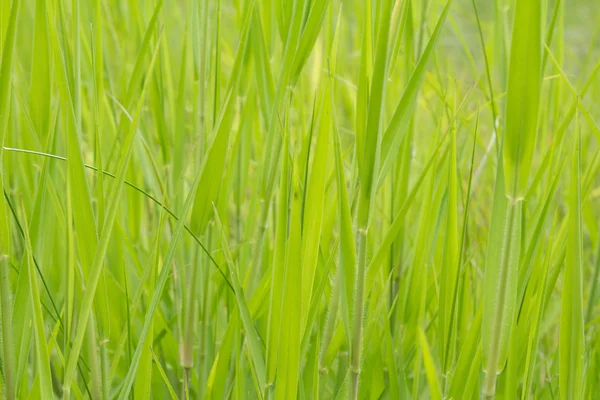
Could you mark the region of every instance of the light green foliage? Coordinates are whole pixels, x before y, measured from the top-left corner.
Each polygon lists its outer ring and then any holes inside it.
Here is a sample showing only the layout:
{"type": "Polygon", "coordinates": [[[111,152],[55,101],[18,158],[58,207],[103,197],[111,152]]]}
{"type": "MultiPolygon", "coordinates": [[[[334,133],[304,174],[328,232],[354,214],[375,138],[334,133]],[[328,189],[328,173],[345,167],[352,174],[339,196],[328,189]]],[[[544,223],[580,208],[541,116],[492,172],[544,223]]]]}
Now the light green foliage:
{"type": "Polygon", "coordinates": [[[583,294],[583,267],[582,208],[581,163],[581,137],[576,123],[572,156],[572,167],[569,198],[569,213],[567,249],[562,300],[560,327],[560,362],[559,366],[560,380],[560,393],[562,399],[573,399],[582,397],[583,389],[584,356],[585,350],[583,294]]]}
{"type": "Polygon", "coordinates": [[[600,391],[600,134],[598,96],[600,89],[600,16],[596,0],[0,0],[0,353],[0,398],[13,399],[481,399],[595,399],[600,391]]]}
{"type": "Polygon", "coordinates": [[[504,149],[503,147],[506,193],[511,199],[517,200],[522,198],[528,186],[528,179],[536,142],[538,113],[542,79],[542,0],[520,0],[516,3],[511,42],[506,101],[506,121],[504,127],[504,149]]]}

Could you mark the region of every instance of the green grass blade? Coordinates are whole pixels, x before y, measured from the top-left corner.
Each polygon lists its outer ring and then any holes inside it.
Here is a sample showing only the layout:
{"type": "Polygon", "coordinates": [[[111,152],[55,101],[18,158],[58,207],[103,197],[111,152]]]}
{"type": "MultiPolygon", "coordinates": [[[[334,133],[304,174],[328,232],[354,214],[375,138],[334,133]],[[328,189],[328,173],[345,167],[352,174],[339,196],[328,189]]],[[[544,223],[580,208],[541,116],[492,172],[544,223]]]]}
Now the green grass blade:
{"type": "Polygon", "coordinates": [[[302,262],[301,266],[302,276],[302,292],[301,315],[302,331],[305,327],[314,286],[322,224],[324,207],[328,149],[329,145],[329,133],[331,129],[331,114],[329,96],[329,85],[322,95],[320,106],[319,124],[316,138],[314,159],[311,165],[311,173],[305,190],[306,196],[306,201],[304,205],[304,210],[302,230],[302,262]]]}
{"type": "Polygon", "coordinates": [[[453,350],[455,339],[455,333],[453,328],[455,315],[452,305],[458,289],[457,283],[460,264],[459,255],[459,244],[458,221],[457,211],[458,207],[457,157],[456,140],[456,133],[453,128],[452,135],[451,148],[448,167],[447,210],[445,243],[444,246],[444,260],[441,268],[440,281],[439,316],[441,332],[440,339],[440,349],[442,353],[442,372],[447,373],[453,354],[453,350]]]}
{"type": "Polygon", "coordinates": [[[503,369],[506,361],[509,344],[510,333],[513,329],[515,308],[517,299],[517,284],[519,253],[521,245],[521,216],[523,205],[523,200],[528,184],[529,171],[536,141],[538,112],[542,78],[541,63],[541,2],[537,0],[527,0],[517,2],[514,21],[508,81],[504,143],[502,148],[503,158],[503,168],[498,168],[496,191],[492,216],[492,228],[489,242],[485,277],[484,316],[482,337],[483,351],[483,363],[486,376],[484,395],[493,396],[496,390],[496,377],[503,369]],[[501,181],[505,184],[505,190],[497,185],[501,181]],[[501,199],[504,190],[509,200],[501,199]]]}
{"type": "Polygon", "coordinates": [[[48,134],[50,119],[49,117],[51,105],[51,75],[51,64],[50,51],[48,39],[48,30],[46,4],[46,0],[37,0],[35,7],[35,16],[34,57],[31,76],[31,91],[30,95],[31,113],[37,131],[40,138],[44,138],[48,134]]]}
{"type": "Polygon", "coordinates": [[[583,308],[583,267],[582,248],[583,244],[581,178],[581,136],[576,123],[572,156],[571,175],[569,201],[569,212],[567,254],[565,267],[560,320],[559,371],[559,378],[560,394],[562,399],[571,399],[582,398],[583,392],[584,362],[585,346],[583,308]]]}
{"type": "MultiPolygon", "coordinates": [[[[5,200],[3,196],[0,201],[0,303],[2,318],[2,354],[3,358],[4,390],[8,399],[13,399],[16,395],[15,355],[13,345],[13,327],[12,314],[13,306],[11,298],[11,290],[9,278],[9,258],[11,251],[11,232],[9,226],[5,200]]],[[[0,68],[0,141],[4,144],[8,120],[9,108],[12,79],[12,67],[17,23],[20,1],[14,0],[11,7],[7,30],[3,43],[2,58],[0,68]]],[[[4,149],[0,149],[0,190],[5,193],[4,149]]]]}
{"type": "MultiPolygon", "coordinates": [[[[378,32],[376,44],[375,59],[371,81],[371,87],[367,114],[362,167],[359,171],[360,182],[357,215],[357,267],[355,285],[355,295],[353,303],[353,313],[350,354],[351,358],[352,389],[349,394],[349,398],[357,400],[359,393],[359,382],[360,376],[363,327],[365,282],[367,234],[373,210],[373,204],[372,200],[376,195],[376,172],[379,165],[383,110],[383,102],[385,97],[388,69],[388,46],[392,7],[391,1],[385,0],[380,3],[378,26],[378,32]]],[[[358,147],[356,151],[362,151],[358,147]]]]}
{"type": "Polygon", "coordinates": [[[424,332],[422,328],[419,328],[418,332],[419,344],[420,344],[423,357],[425,370],[429,386],[429,398],[436,400],[441,400],[441,390],[437,376],[437,373],[434,361],[430,351],[428,342],[424,332]]]}
{"type": "Polygon", "coordinates": [[[275,238],[276,245],[273,259],[269,305],[267,344],[266,352],[267,384],[272,386],[276,375],[282,313],[283,295],[285,280],[285,254],[288,232],[289,183],[289,176],[290,174],[287,154],[289,154],[288,141],[284,140],[283,151],[282,166],[279,187],[277,216],[275,238]]]}
{"type": "MultiPolygon", "coordinates": [[[[33,251],[29,234],[29,229],[25,218],[22,218],[27,250],[27,264],[29,272],[29,278],[30,300],[33,306],[33,317],[34,333],[35,339],[37,372],[39,377],[41,397],[43,399],[51,399],[53,394],[50,371],[50,355],[49,355],[41,306],[37,278],[34,270],[33,251]]],[[[23,205],[20,205],[24,215],[25,210],[23,205]]]]}
{"type": "Polygon", "coordinates": [[[300,314],[301,310],[302,271],[298,266],[298,262],[301,258],[301,252],[302,244],[300,235],[302,198],[297,175],[297,163],[292,161],[290,202],[289,235],[286,248],[285,275],[282,310],[281,334],[279,345],[275,392],[275,398],[296,398],[298,391],[300,360],[301,326],[300,314]]]}
{"type": "Polygon", "coordinates": [[[338,200],[340,212],[340,248],[338,269],[341,277],[340,282],[341,285],[340,292],[342,308],[342,316],[348,340],[350,340],[350,325],[354,291],[353,283],[355,282],[356,268],[356,247],[352,227],[351,203],[350,205],[347,191],[342,152],[338,130],[334,128],[334,142],[336,166],[336,179],[338,190],[338,200]]]}
{"type": "Polygon", "coordinates": [[[160,361],[156,355],[153,350],[151,350],[152,354],[152,359],[154,364],[159,371],[159,375],[160,374],[163,381],[167,387],[171,400],[177,400],[178,398],[173,388],[170,383],[166,374],[160,363],[160,361]]]}
{"type": "Polygon", "coordinates": [[[509,197],[516,200],[523,198],[527,188],[530,167],[532,160],[536,141],[538,112],[539,107],[542,77],[541,63],[542,51],[541,24],[541,0],[524,0],[517,2],[513,27],[506,102],[506,116],[503,152],[506,192],[509,197]]]}
{"type": "Polygon", "coordinates": [[[503,168],[499,164],[496,179],[496,183],[486,258],[485,273],[485,284],[482,338],[483,354],[483,368],[486,375],[486,381],[484,389],[484,395],[493,397],[496,390],[496,377],[504,368],[506,361],[510,333],[517,300],[517,270],[521,237],[520,232],[520,215],[522,208],[522,201],[512,203],[505,194],[503,168]]]}

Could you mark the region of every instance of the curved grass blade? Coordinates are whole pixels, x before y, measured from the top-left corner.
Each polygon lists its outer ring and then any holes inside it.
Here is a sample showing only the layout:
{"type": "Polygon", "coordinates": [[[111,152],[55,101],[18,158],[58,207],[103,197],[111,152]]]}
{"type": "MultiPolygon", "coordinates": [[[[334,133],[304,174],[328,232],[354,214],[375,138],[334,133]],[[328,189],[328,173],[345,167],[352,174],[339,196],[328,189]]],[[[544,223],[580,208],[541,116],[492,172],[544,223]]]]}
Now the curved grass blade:
{"type": "MultiPolygon", "coordinates": [[[[202,242],[197,235],[193,233],[189,225],[185,224],[184,229],[208,257],[211,262],[217,269],[227,285],[233,292],[233,288],[228,278],[217,262],[207,248],[202,242]]],[[[125,179],[124,184],[130,188],[135,190],[160,207],[176,221],[180,221],[180,217],[160,200],[143,189],[130,182],[125,179]]],[[[29,150],[7,147],[3,147],[3,150],[36,155],[62,161],[67,161],[67,158],[53,154],[46,153],[29,150]]],[[[88,164],[84,164],[84,167],[98,173],[100,172],[98,167],[88,164]]],[[[109,171],[103,170],[102,174],[115,179],[117,176],[109,171]]]]}

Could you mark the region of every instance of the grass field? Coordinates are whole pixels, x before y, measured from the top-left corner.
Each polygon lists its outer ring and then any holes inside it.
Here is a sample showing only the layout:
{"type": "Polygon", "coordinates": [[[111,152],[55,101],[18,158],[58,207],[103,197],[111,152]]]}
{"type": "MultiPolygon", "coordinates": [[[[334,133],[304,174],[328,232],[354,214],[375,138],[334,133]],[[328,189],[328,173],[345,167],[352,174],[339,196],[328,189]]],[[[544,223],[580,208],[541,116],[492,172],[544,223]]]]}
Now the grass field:
{"type": "Polygon", "coordinates": [[[0,232],[1,396],[6,399],[502,399],[599,399],[600,381],[600,4],[593,0],[1,0],[0,5],[0,187],[0,232]]]}

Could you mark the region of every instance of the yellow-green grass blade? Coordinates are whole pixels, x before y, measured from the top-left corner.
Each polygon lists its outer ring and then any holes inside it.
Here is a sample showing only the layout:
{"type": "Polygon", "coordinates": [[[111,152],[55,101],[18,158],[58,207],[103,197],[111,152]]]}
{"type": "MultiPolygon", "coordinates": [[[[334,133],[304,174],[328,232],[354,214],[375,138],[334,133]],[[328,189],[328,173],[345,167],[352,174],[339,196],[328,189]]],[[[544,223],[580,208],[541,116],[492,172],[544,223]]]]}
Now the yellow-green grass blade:
{"type": "MultiPolygon", "coordinates": [[[[103,270],[103,285],[96,303],[100,305],[96,311],[97,315],[90,318],[88,330],[90,337],[88,345],[88,352],[92,354],[91,361],[93,371],[92,378],[93,396],[102,399],[108,398],[109,387],[105,354],[106,346],[102,343],[106,343],[106,339],[109,335],[108,331],[110,326],[110,308],[106,294],[106,275],[103,270]]],[[[103,69],[104,65],[102,33],[103,26],[101,5],[100,1],[96,1],[94,9],[94,20],[91,55],[92,60],[94,95],[94,162],[102,172],[103,166],[101,136],[107,124],[103,124],[104,114],[104,82],[103,69]]],[[[105,215],[104,174],[97,174],[95,183],[96,215],[96,224],[98,228],[98,234],[101,236],[105,215]]],[[[68,295],[69,305],[69,320],[72,316],[74,298],[73,294],[75,265],[74,248],[74,233],[70,222],[69,223],[71,238],[69,260],[68,278],[69,291],[68,295]]],[[[72,220],[72,216],[68,216],[68,221],[72,220]]],[[[72,203],[67,206],[72,209],[72,203]]],[[[70,331],[68,336],[70,341],[70,331]]]]}
{"type": "Polygon", "coordinates": [[[275,393],[275,398],[296,398],[298,391],[300,360],[301,328],[301,321],[300,317],[301,309],[302,271],[299,267],[301,256],[302,241],[300,233],[302,196],[297,174],[297,162],[292,161],[291,176],[290,210],[289,223],[289,235],[286,248],[285,271],[285,276],[283,296],[281,330],[278,353],[275,393]]]}
{"type": "Polygon", "coordinates": [[[182,176],[184,172],[184,157],[177,156],[176,154],[185,154],[186,139],[185,120],[185,107],[186,77],[188,44],[187,35],[185,35],[184,42],[182,46],[182,50],[180,72],[176,105],[177,110],[176,114],[175,137],[173,145],[175,155],[173,157],[173,169],[171,185],[175,188],[180,188],[182,183],[182,176]]]}
{"type": "Polygon", "coordinates": [[[366,249],[367,243],[367,234],[373,210],[373,204],[372,200],[376,195],[376,172],[379,165],[383,111],[383,102],[385,97],[388,69],[388,46],[392,7],[391,1],[385,0],[379,3],[377,24],[378,30],[375,48],[375,60],[370,87],[368,109],[366,116],[364,145],[363,149],[357,147],[357,151],[362,152],[363,161],[359,173],[360,182],[357,215],[357,264],[356,277],[354,285],[355,293],[353,301],[353,307],[350,350],[352,383],[349,399],[357,399],[359,395],[359,384],[361,369],[361,358],[363,327],[365,280],[367,261],[366,249]]]}
{"type": "Polygon", "coordinates": [[[587,302],[588,302],[586,313],[585,321],[589,324],[592,319],[594,308],[597,304],[596,298],[598,294],[596,294],[599,282],[600,276],[600,250],[596,249],[596,259],[594,269],[594,274],[592,280],[592,285],[589,294],[587,302]]]}
{"type": "Polygon", "coordinates": [[[530,168],[536,143],[538,114],[542,79],[541,59],[542,55],[541,20],[541,0],[519,0],[516,5],[511,47],[506,100],[506,117],[504,131],[503,160],[505,175],[506,194],[513,200],[522,199],[527,189],[530,168]]]}
{"type": "MultiPolygon", "coordinates": [[[[128,82],[124,100],[122,103],[126,109],[130,109],[134,102],[138,87],[139,84],[143,82],[145,70],[144,66],[147,57],[152,48],[151,42],[157,31],[159,29],[158,22],[164,1],[162,0],[158,0],[155,4],[151,18],[149,21],[142,40],[132,73],[128,82]]],[[[127,131],[129,121],[126,115],[120,116],[119,131],[127,131]]]]}
{"type": "Polygon", "coordinates": [[[338,194],[338,204],[340,216],[340,243],[338,273],[340,277],[339,282],[341,286],[339,292],[341,297],[342,315],[343,320],[348,342],[350,342],[350,325],[354,291],[353,285],[355,280],[356,270],[356,251],[355,240],[352,227],[351,204],[348,197],[342,152],[338,129],[334,129],[334,143],[336,166],[336,179],[338,194]]]}
{"type": "Polygon", "coordinates": [[[46,4],[46,0],[36,0],[35,11],[35,22],[34,49],[31,77],[30,98],[31,114],[37,131],[40,138],[44,138],[48,133],[50,120],[49,120],[51,96],[51,64],[50,49],[48,39],[48,30],[46,4]]]}
{"type": "MultiPolygon", "coordinates": [[[[335,82],[333,78],[336,72],[339,49],[340,27],[342,11],[342,5],[340,5],[337,22],[331,45],[328,75],[329,92],[331,96],[332,124],[334,140],[335,162],[334,166],[337,190],[337,203],[332,204],[332,208],[340,214],[340,228],[339,238],[331,255],[335,255],[335,249],[341,241],[339,253],[339,261],[333,284],[331,301],[327,311],[327,317],[322,337],[320,353],[318,362],[319,374],[319,384],[318,395],[324,396],[327,385],[326,379],[329,372],[330,363],[325,361],[325,357],[336,332],[342,331],[338,329],[343,323],[346,336],[346,342],[350,343],[350,330],[352,295],[352,284],[355,279],[356,253],[352,228],[352,220],[347,191],[344,164],[339,135],[339,124],[337,115],[335,111],[335,82]],[[340,308],[342,323],[338,323],[338,313],[340,308]]],[[[333,263],[332,256],[327,264],[333,263]]],[[[321,280],[325,284],[325,276],[321,280]]]]}
{"type": "Polygon", "coordinates": [[[364,167],[367,117],[369,101],[369,87],[372,74],[373,51],[372,30],[372,23],[371,19],[372,11],[372,0],[365,0],[364,19],[361,45],[362,43],[360,66],[360,72],[357,85],[357,93],[355,123],[356,134],[355,143],[355,149],[358,170],[362,171],[364,167]]]}
{"type": "Polygon", "coordinates": [[[486,377],[483,391],[485,396],[493,396],[496,390],[496,376],[503,370],[507,356],[510,335],[513,330],[515,309],[517,300],[517,284],[519,253],[521,245],[521,217],[524,195],[528,186],[529,171],[536,141],[538,112],[542,78],[541,63],[541,2],[537,0],[525,0],[517,2],[514,19],[506,103],[506,117],[502,149],[503,159],[503,168],[498,169],[495,196],[485,274],[484,316],[482,337],[483,351],[483,364],[486,377]],[[504,188],[498,186],[498,182],[504,182],[504,188]],[[503,191],[509,200],[499,198],[504,196],[503,191]]]}
{"type": "Polygon", "coordinates": [[[66,192],[67,198],[66,202],[67,248],[67,267],[65,272],[66,292],[65,329],[65,342],[67,345],[65,349],[65,356],[69,358],[71,338],[74,324],[73,322],[74,316],[75,294],[76,262],[76,248],[74,227],[73,220],[73,208],[72,181],[69,175],[70,170],[67,166],[67,173],[66,192]]]}
{"type": "MultiPolygon", "coordinates": [[[[292,13],[294,9],[294,2],[290,2],[283,0],[275,0],[274,3],[275,14],[277,19],[277,24],[279,29],[279,33],[281,38],[283,42],[286,42],[286,38],[288,37],[289,33],[288,29],[291,23],[293,15],[292,13]]],[[[297,2],[301,4],[305,2],[301,1],[297,2]]],[[[298,18],[298,16],[295,17],[298,18]]]]}
{"type": "MultiPolygon", "coordinates": [[[[326,388],[326,382],[329,371],[329,365],[326,365],[324,361],[325,356],[331,342],[337,326],[340,297],[341,297],[339,293],[342,288],[341,281],[342,277],[338,268],[335,274],[332,292],[331,301],[327,309],[326,320],[323,330],[322,339],[320,339],[320,346],[317,367],[319,372],[318,385],[319,386],[317,396],[323,396],[326,388]]],[[[310,336],[306,335],[303,340],[302,347],[304,352],[309,343],[310,336]]],[[[326,280],[322,279],[320,280],[324,282],[326,280]]]]}
{"type": "Polygon", "coordinates": [[[435,363],[431,353],[427,339],[425,334],[422,328],[418,328],[418,338],[422,353],[424,365],[429,387],[429,392],[428,394],[429,398],[436,400],[442,400],[441,389],[437,375],[435,363]]]}
{"type": "Polygon", "coordinates": [[[252,27],[252,41],[253,59],[256,70],[255,73],[258,88],[258,92],[263,118],[269,119],[269,111],[272,103],[275,90],[271,66],[269,62],[264,35],[264,30],[259,15],[258,11],[255,11],[252,27]]]}
{"type": "MultiPolygon", "coordinates": [[[[42,399],[51,399],[53,394],[50,371],[50,355],[49,355],[41,305],[37,277],[34,270],[33,251],[29,234],[29,229],[26,220],[28,218],[22,218],[27,250],[27,264],[29,279],[30,300],[33,307],[33,327],[35,340],[36,356],[36,369],[39,376],[40,392],[42,399]]],[[[25,210],[23,204],[20,205],[24,216],[25,210]]]]}
{"type": "Polygon", "coordinates": [[[582,398],[583,392],[585,342],[584,331],[583,304],[583,258],[582,254],[583,238],[582,216],[581,153],[581,134],[576,123],[572,151],[571,174],[569,200],[569,214],[567,248],[561,307],[560,325],[559,366],[559,382],[561,399],[571,399],[582,398]]]}
{"type": "Polygon", "coordinates": [[[276,246],[274,250],[271,281],[271,288],[269,302],[268,330],[267,337],[266,360],[267,385],[272,386],[275,379],[279,346],[281,321],[283,317],[282,312],[283,297],[285,281],[285,272],[286,246],[288,235],[289,180],[290,171],[288,159],[289,149],[287,139],[285,139],[283,146],[283,154],[278,196],[278,203],[275,239],[276,246]]]}
{"type": "MultiPolygon", "coordinates": [[[[16,372],[17,380],[21,379],[26,369],[29,354],[32,331],[26,328],[30,324],[31,312],[31,304],[29,290],[30,282],[28,261],[25,256],[22,261],[12,313],[13,331],[16,335],[14,343],[18,352],[16,362],[16,372]]],[[[30,223],[31,228],[29,232],[33,249],[38,248],[43,239],[43,210],[46,206],[45,190],[52,187],[50,179],[50,165],[44,162],[37,190],[30,223]]],[[[59,312],[56,306],[40,267],[33,254],[34,264],[40,276],[45,290],[48,294],[56,314],[60,320],[59,312]]],[[[5,191],[4,198],[15,220],[20,234],[25,240],[25,233],[19,218],[5,191]]],[[[54,129],[47,138],[46,148],[53,144],[54,136],[54,129]]]]}
{"type": "Polygon", "coordinates": [[[325,0],[321,1],[312,1],[303,27],[302,32],[294,60],[294,65],[292,68],[292,74],[291,78],[292,82],[295,82],[311,52],[321,28],[330,0],[325,0]]]}
{"type": "MultiPolygon", "coordinates": [[[[479,15],[475,0],[472,0],[473,9],[476,17],[478,31],[482,49],[486,71],[487,84],[489,93],[487,94],[491,105],[492,125],[495,132],[497,127],[496,127],[498,115],[496,110],[496,106],[493,86],[492,79],[492,75],[490,71],[490,64],[485,46],[485,41],[483,35],[480,18],[479,15]]],[[[495,140],[497,150],[501,149],[499,146],[500,140],[495,140]]]]}
{"type": "Polygon", "coordinates": [[[387,67],[388,43],[389,39],[391,2],[386,0],[381,2],[379,11],[378,30],[375,52],[375,61],[370,83],[368,110],[366,116],[364,148],[357,148],[357,152],[362,152],[363,163],[360,172],[360,179],[358,219],[359,229],[367,230],[371,213],[371,200],[375,195],[377,187],[372,183],[376,177],[376,172],[378,167],[381,142],[381,137],[383,110],[382,105],[385,97],[388,68],[387,67]]]}
{"type": "MultiPolygon", "coordinates": [[[[318,260],[320,275],[315,283],[315,294],[308,313],[307,324],[304,330],[305,333],[302,338],[300,355],[301,359],[305,359],[309,350],[313,347],[314,334],[310,334],[316,329],[320,329],[317,318],[321,316],[320,304],[322,299],[325,295],[326,287],[329,282],[329,276],[330,272],[333,268],[335,259],[334,255],[338,246],[337,240],[333,246],[333,250],[328,259],[325,260],[322,251],[320,251],[318,260]]],[[[330,311],[337,313],[338,306],[337,301],[331,303],[330,311]]],[[[321,334],[318,330],[320,343],[322,343],[321,334]]],[[[335,298],[339,299],[336,293],[331,293],[335,298]]]]}
{"type": "Polygon", "coordinates": [[[84,352],[88,361],[90,368],[90,392],[92,397],[95,398],[102,399],[104,391],[103,388],[103,375],[101,371],[101,365],[99,357],[98,338],[96,319],[93,313],[88,320],[86,332],[86,347],[84,352]]]}
{"type": "Polygon", "coordinates": [[[472,321],[468,333],[460,351],[456,365],[456,367],[453,372],[452,379],[447,395],[451,398],[472,398],[475,391],[475,384],[474,380],[478,377],[481,366],[481,325],[483,312],[483,308],[480,306],[472,321]]]}
{"type": "Polygon", "coordinates": [[[97,245],[97,228],[94,218],[88,184],[84,171],[79,134],[81,129],[77,116],[78,109],[75,103],[76,98],[70,89],[69,69],[72,65],[68,64],[69,56],[61,44],[59,36],[59,27],[64,29],[64,25],[57,26],[54,8],[50,0],[46,0],[46,7],[48,14],[50,44],[54,54],[54,59],[58,61],[55,70],[55,76],[57,80],[61,98],[65,105],[61,109],[67,137],[67,156],[70,161],[68,175],[71,180],[71,187],[72,203],[79,205],[74,208],[73,219],[77,230],[90,232],[81,240],[77,241],[78,248],[84,271],[87,275],[95,253],[97,245]]]}
{"type": "MultiPolygon", "coordinates": [[[[5,200],[3,196],[0,201],[0,302],[2,318],[2,348],[4,385],[3,389],[9,399],[15,398],[16,392],[15,358],[13,345],[13,307],[11,297],[11,290],[9,278],[9,258],[12,250],[11,241],[11,232],[9,226],[5,200]]],[[[8,25],[6,33],[0,43],[3,47],[0,68],[0,141],[3,145],[5,140],[9,109],[12,80],[12,67],[15,42],[15,35],[20,4],[20,0],[14,0],[11,5],[8,25]]],[[[0,190],[5,193],[4,149],[0,149],[0,190]]],[[[0,34],[4,33],[0,28],[0,34]]],[[[5,2],[7,7],[9,2],[5,2]]]]}
{"type": "Polygon", "coordinates": [[[160,375],[163,380],[163,381],[167,387],[171,400],[177,400],[178,398],[171,384],[170,383],[166,374],[160,363],[160,361],[153,350],[151,348],[152,357],[152,361],[158,370],[160,375]]]}
{"type": "Polygon", "coordinates": [[[516,306],[517,294],[517,273],[521,235],[521,223],[522,201],[514,202],[505,195],[503,166],[499,164],[496,176],[496,182],[490,229],[487,248],[485,269],[483,325],[482,334],[483,358],[483,368],[486,375],[486,382],[483,390],[485,396],[493,396],[496,389],[496,376],[503,370],[506,360],[510,333],[516,306]]]}
{"type": "Polygon", "coordinates": [[[454,128],[452,128],[450,150],[448,162],[448,185],[446,197],[447,201],[446,230],[444,249],[444,257],[440,277],[439,313],[440,327],[442,331],[440,335],[440,349],[442,356],[442,372],[447,373],[453,354],[455,336],[454,311],[452,305],[458,289],[457,284],[460,262],[459,257],[458,218],[457,214],[458,206],[457,158],[456,141],[456,133],[454,128]]]}
{"type": "Polygon", "coordinates": [[[237,321],[239,317],[235,315],[231,318],[224,335],[219,349],[207,380],[207,389],[204,398],[209,399],[223,399],[227,378],[227,373],[232,352],[233,352],[233,344],[235,329],[238,323],[237,321]]]}
{"type": "MultiPolygon", "coordinates": [[[[95,89],[94,98],[95,139],[94,146],[94,162],[98,169],[103,170],[102,156],[101,135],[106,125],[103,123],[104,115],[104,79],[103,72],[104,64],[103,59],[102,24],[102,13],[100,0],[97,0],[95,6],[95,25],[93,47],[94,89],[95,89]]],[[[97,226],[101,229],[104,219],[105,210],[104,195],[104,179],[103,174],[99,174],[96,178],[96,199],[98,203],[96,209],[97,226]]]]}
{"type": "Polygon", "coordinates": [[[331,103],[329,99],[329,85],[327,85],[319,102],[321,111],[318,124],[314,158],[311,167],[310,176],[305,190],[306,196],[306,201],[303,208],[302,243],[302,261],[301,265],[302,277],[302,292],[301,315],[302,331],[304,331],[313,292],[314,282],[316,278],[317,260],[323,220],[323,214],[325,195],[325,184],[327,165],[327,159],[331,126],[331,103]]]}

